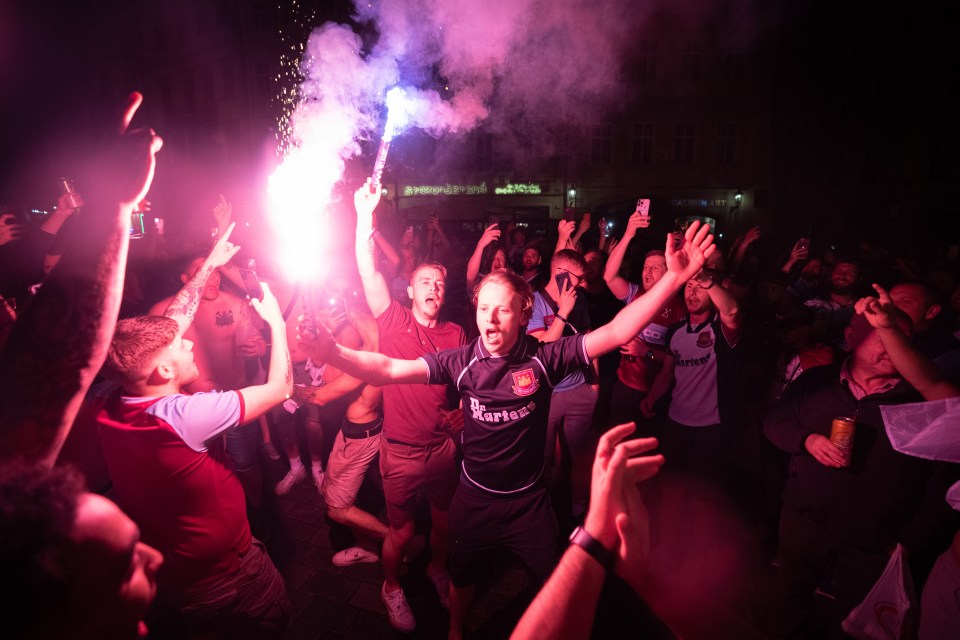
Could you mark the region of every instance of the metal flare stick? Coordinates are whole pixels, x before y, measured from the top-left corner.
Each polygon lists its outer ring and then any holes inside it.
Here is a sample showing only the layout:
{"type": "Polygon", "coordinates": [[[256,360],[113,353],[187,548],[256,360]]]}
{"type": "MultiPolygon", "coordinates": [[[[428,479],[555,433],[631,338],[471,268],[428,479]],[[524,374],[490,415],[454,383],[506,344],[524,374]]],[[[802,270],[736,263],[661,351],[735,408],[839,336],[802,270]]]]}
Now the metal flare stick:
{"type": "Polygon", "coordinates": [[[390,145],[390,141],[386,139],[381,139],[372,174],[371,188],[374,192],[380,190],[382,176],[386,161],[390,145]]]}

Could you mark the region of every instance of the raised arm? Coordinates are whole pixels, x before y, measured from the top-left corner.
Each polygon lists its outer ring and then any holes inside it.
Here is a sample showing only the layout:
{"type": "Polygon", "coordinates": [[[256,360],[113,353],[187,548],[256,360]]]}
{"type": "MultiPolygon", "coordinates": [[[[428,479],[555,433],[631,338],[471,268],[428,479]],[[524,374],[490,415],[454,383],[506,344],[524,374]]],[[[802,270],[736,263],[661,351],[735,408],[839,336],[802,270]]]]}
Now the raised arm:
{"type": "Polygon", "coordinates": [[[215,243],[210,253],[195,273],[174,297],[162,314],[176,320],[179,326],[178,336],[182,337],[192,323],[201,299],[204,286],[210,275],[218,268],[226,264],[239,251],[241,247],[232,244],[229,239],[236,223],[232,223],[215,243]]]}
{"type": "Polygon", "coordinates": [[[615,245],[609,255],[604,272],[604,279],[613,294],[619,299],[624,300],[629,292],[629,282],[619,275],[628,246],[635,236],[638,229],[650,227],[650,217],[635,212],[628,220],[626,229],[620,242],[615,245]]]}
{"type": "Polygon", "coordinates": [[[718,312],[724,333],[727,339],[731,344],[736,342],[739,337],[742,324],[742,320],[736,298],[719,283],[714,275],[706,270],[698,274],[694,278],[707,293],[718,312]]]}
{"type": "Polygon", "coordinates": [[[571,220],[561,220],[558,224],[558,239],[553,253],[569,248],[573,248],[571,242],[571,237],[575,229],[575,222],[571,220]]]}
{"type": "Polygon", "coordinates": [[[385,279],[376,266],[376,240],[373,236],[373,212],[380,201],[381,193],[379,189],[373,189],[370,179],[355,192],[354,199],[357,218],[355,241],[355,252],[358,269],[368,306],[376,318],[386,311],[391,301],[390,289],[385,279]]]}
{"type": "Polygon", "coordinates": [[[478,242],[474,251],[468,260],[466,270],[466,280],[468,291],[472,291],[478,280],[483,251],[490,244],[500,238],[501,232],[497,223],[490,225],[486,228],[478,242]]]}
{"type": "Polygon", "coordinates": [[[875,283],[873,287],[880,297],[869,297],[859,300],[855,305],[856,312],[863,314],[871,325],[876,328],[891,361],[901,376],[919,392],[927,401],[953,397],[960,395],[960,389],[943,377],[934,362],[920,352],[896,323],[890,312],[892,305],[887,291],[875,283]]]}
{"type": "Polygon", "coordinates": [[[625,307],[608,323],[585,336],[585,347],[589,358],[596,358],[617,348],[635,337],[654,315],[687,280],[700,271],[706,259],[715,249],[709,226],[701,226],[696,220],[686,231],[683,243],[678,249],[673,248],[672,234],[668,234],[665,250],[667,273],[648,291],[625,307]]]}
{"type": "Polygon", "coordinates": [[[314,360],[328,363],[355,378],[379,386],[387,384],[426,384],[429,376],[429,370],[426,362],[421,359],[413,360],[404,360],[391,358],[379,353],[353,350],[336,343],[331,334],[324,327],[318,326],[315,333],[300,327],[298,346],[314,360]]]}
{"type": "Polygon", "coordinates": [[[570,243],[575,250],[583,236],[589,229],[591,224],[591,215],[589,212],[585,212],[580,221],[574,234],[570,239],[570,243]]]}
{"type": "Polygon", "coordinates": [[[87,214],[81,237],[67,247],[59,265],[51,273],[32,302],[23,309],[0,359],[0,458],[19,458],[52,466],[67,435],[83,399],[107,354],[120,306],[129,240],[129,221],[135,206],[148,192],[155,170],[155,156],[163,143],[151,129],[128,130],[143,97],[137,92],[131,94],[119,126],[119,139],[98,171],[88,196],[87,214]]]}
{"type": "Polygon", "coordinates": [[[291,356],[288,346],[285,321],[278,303],[266,282],[261,282],[264,295],[263,300],[252,299],[249,303],[270,328],[272,346],[267,375],[267,380],[264,384],[246,387],[239,391],[243,397],[245,422],[254,420],[289,397],[293,390],[293,376],[291,356]]]}

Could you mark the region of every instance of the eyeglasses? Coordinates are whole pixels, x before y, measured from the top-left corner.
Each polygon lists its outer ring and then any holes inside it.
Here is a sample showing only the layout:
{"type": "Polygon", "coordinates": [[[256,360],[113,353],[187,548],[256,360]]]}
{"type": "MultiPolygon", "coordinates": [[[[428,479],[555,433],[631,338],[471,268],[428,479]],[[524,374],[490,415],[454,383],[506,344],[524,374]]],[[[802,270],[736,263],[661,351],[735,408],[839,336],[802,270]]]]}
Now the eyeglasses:
{"type": "Polygon", "coordinates": [[[575,287],[579,286],[579,285],[583,280],[584,276],[581,274],[577,274],[570,271],[566,269],[561,267],[556,267],[560,272],[569,274],[571,277],[576,279],[576,282],[572,284],[575,287]]]}

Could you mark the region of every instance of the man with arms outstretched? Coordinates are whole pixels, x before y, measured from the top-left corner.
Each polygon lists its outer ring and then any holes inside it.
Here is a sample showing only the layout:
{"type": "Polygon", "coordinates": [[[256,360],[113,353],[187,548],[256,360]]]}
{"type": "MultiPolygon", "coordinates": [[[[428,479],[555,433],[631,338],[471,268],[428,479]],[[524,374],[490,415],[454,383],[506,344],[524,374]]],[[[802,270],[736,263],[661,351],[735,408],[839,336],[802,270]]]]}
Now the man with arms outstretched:
{"type": "MultiPolygon", "coordinates": [[[[609,323],[588,334],[579,334],[544,344],[522,333],[533,306],[533,293],[523,279],[509,272],[495,272],[481,281],[474,296],[479,337],[469,345],[426,354],[415,360],[390,358],[385,355],[354,351],[336,345],[328,334],[321,334],[309,345],[318,355],[348,373],[374,384],[446,384],[455,387],[460,394],[464,417],[462,474],[451,510],[451,533],[454,540],[451,556],[451,638],[459,638],[484,558],[492,548],[505,547],[515,552],[542,583],[555,565],[556,522],[547,498],[543,474],[543,454],[552,388],[571,371],[631,340],[671,295],[699,270],[714,248],[708,227],[692,224],[678,250],[668,238],[666,253],[668,272],[649,292],[626,307],[609,323]]],[[[612,538],[598,541],[610,550],[618,541],[612,538]]]]}

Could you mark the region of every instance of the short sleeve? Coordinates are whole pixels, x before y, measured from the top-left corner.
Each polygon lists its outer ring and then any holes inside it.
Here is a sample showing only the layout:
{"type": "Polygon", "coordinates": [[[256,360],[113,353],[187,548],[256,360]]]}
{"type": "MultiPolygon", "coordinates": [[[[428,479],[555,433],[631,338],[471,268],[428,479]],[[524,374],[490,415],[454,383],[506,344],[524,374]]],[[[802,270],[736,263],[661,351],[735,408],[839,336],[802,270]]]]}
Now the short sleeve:
{"type": "Polygon", "coordinates": [[[533,306],[530,319],[527,326],[527,332],[544,330],[548,329],[546,313],[547,306],[540,293],[535,293],[533,306]]]}
{"type": "Polygon", "coordinates": [[[586,334],[575,334],[577,335],[562,338],[553,342],[540,344],[536,356],[544,368],[553,387],[568,375],[576,370],[589,365],[590,359],[587,354],[584,340],[586,334]]]}
{"type": "Polygon", "coordinates": [[[239,392],[234,391],[226,392],[209,392],[186,395],[177,394],[163,398],[148,408],[147,412],[164,421],[174,429],[191,449],[201,452],[206,450],[206,441],[228,429],[239,424],[243,416],[243,400],[239,392]]]}
{"type": "Polygon", "coordinates": [[[427,353],[420,357],[428,366],[429,374],[427,384],[441,384],[448,385],[455,384],[461,373],[467,366],[469,362],[469,356],[473,351],[472,345],[465,345],[459,348],[442,350],[438,352],[427,353]]]}
{"type": "Polygon", "coordinates": [[[624,297],[617,297],[622,303],[628,304],[633,301],[639,292],[640,289],[638,284],[630,282],[628,282],[628,286],[626,294],[624,297]]]}

